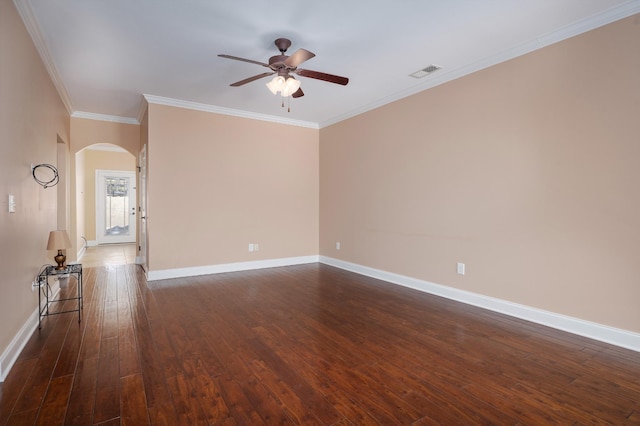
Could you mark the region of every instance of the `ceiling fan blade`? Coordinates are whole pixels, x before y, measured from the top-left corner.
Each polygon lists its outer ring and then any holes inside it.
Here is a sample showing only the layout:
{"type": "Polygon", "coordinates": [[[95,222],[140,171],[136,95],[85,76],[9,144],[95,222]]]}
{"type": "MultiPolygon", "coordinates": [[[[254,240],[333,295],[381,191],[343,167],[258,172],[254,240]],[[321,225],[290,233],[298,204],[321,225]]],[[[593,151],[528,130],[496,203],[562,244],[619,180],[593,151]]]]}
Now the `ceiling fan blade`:
{"type": "Polygon", "coordinates": [[[285,65],[289,67],[294,68],[306,61],[314,57],[315,54],[305,49],[299,49],[284,61],[285,65]]]}
{"type": "Polygon", "coordinates": [[[298,69],[294,72],[300,76],[317,79],[325,81],[342,85],[347,85],[349,81],[348,78],[330,74],[314,71],[302,69],[298,69]]]}
{"type": "Polygon", "coordinates": [[[261,74],[238,81],[234,83],[230,84],[230,86],[235,87],[241,86],[243,85],[270,75],[274,74],[276,72],[266,72],[261,74]]]}
{"type": "Polygon", "coordinates": [[[269,65],[265,63],[248,59],[238,57],[224,54],[220,54],[217,56],[224,58],[229,59],[246,62],[255,64],[260,65],[265,67],[269,67],[269,65]]]}
{"type": "Polygon", "coordinates": [[[304,96],[304,93],[300,87],[297,91],[292,94],[293,99],[294,98],[298,98],[304,96]]]}

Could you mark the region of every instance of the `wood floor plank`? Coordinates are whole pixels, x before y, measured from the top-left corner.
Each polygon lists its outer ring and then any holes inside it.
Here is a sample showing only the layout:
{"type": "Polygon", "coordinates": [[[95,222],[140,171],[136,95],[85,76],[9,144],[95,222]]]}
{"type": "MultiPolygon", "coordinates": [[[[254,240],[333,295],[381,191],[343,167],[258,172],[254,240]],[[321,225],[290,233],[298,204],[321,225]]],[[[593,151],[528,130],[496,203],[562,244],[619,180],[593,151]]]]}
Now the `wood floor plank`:
{"type": "Polygon", "coordinates": [[[4,424],[4,420],[8,419],[23,389],[25,378],[28,378],[38,361],[35,357],[28,359],[20,359],[16,362],[3,383],[0,383],[0,424],[4,424]]]}
{"type": "Polygon", "coordinates": [[[377,420],[373,418],[367,409],[361,406],[346,395],[343,390],[333,393],[327,397],[327,401],[335,407],[337,411],[341,413],[351,424],[357,425],[368,426],[366,425],[376,426],[380,424],[377,420]]]}
{"type": "Polygon", "coordinates": [[[92,358],[82,359],[79,362],[74,377],[74,381],[69,400],[65,421],[65,425],[83,425],[92,424],[98,373],[98,356],[92,358]]]}
{"type": "Polygon", "coordinates": [[[34,409],[30,410],[17,413],[12,415],[6,422],[6,426],[30,426],[34,425],[37,420],[37,416],[39,412],[39,409],[34,409]]]}
{"type": "Polygon", "coordinates": [[[124,377],[140,373],[140,365],[132,319],[132,314],[130,304],[130,291],[129,276],[126,272],[125,265],[120,265],[117,270],[118,271],[117,288],[117,307],[118,329],[118,345],[120,377],[124,377]]]}
{"type": "Polygon", "coordinates": [[[182,374],[179,374],[168,378],[168,382],[169,390],[171,394],[173,403],[176,408],[179,424],[192,425],[204,425],[208,424],[197,398],[193,392],[192,383],[187,380],[182,374]]]}
{"type": "Polygon", "coordinates": [[[209,375],[205,366],[201,359],[196,356],[185,360],[184,364],[185,366],[186,376],[191,384],[192,392],[206,420],[210,424],[215,424],[224,420],[230,415],[229,410],[224,401],[217,383],[214,378],[209,375]]]}
{"type": "Polygon", "coordinates": [[[83,287],[88,290],[90,297],[84,299],[84,315],[83,320],[85,327],[79,359],[98,358],[100,349],[100,342],[102,339],[102,324],[103,308],[106,291],[105,279],[106,277],[106,268],[91,268],[87,276],[83,278],[83,287]]]}
{"type": "Polygon", "coordinates": [[[140,426],[150,424],[144,389],[144,383],[141,374],[136,374],[121,378],[121,424],[124,426],[140,426]]]}
{"type": "Polygon", "coordinates": [[[95,394],[94,423],[100,423],[115,418],[120,417],[120,386],[118,360],[118,336],[102,339],[98,363],[97,385],[95,394]]]}
{"type": "Polygon", "coordinates": [[[56,366],[56,362],[65,339],[71,318],[69,314],[65,314],[47,318],[48,319],[56,318],[56,320],[50,321],[42,327],[50,327],[53,329],[48,336],[46,341],[38,358],[38,362],[34,369],[26,380],[23,390],[14,408],[14,413],[36,409],[40,407],[45,394],[50,382],[51,377],[56,366]]]}
{"type": "Polygon", "coordinates": [[[51,426],[63,424],[70,394],[71,387],[73,382],[73,374],[67,376],[57,377],[52,379],[40,411],[36,425],[51,426]]]}
{"type": "Polygon", "coordinates": [[[640,424],[640,357],[638,353],[341,270],[320,263],[287,267],[148,282],[140,268],[130,264],[85,269],[83,322],[71,313],[44,318],[42,330],[35,331],[0,389],[0,425],[25,424],[113,425],[118,424],[205,424],[218,425],[303,424],[334,425],[375,424],[450,425],[497,424],[640,424]]]}
{"type": "Polygon", "coordinates": [[[243,391],[241,386],[225,374],[216,378],[220,391],[226,405],[229,409],[230,416],[239,424],[254,425],[263,425],[265,423],[243,391]]]}

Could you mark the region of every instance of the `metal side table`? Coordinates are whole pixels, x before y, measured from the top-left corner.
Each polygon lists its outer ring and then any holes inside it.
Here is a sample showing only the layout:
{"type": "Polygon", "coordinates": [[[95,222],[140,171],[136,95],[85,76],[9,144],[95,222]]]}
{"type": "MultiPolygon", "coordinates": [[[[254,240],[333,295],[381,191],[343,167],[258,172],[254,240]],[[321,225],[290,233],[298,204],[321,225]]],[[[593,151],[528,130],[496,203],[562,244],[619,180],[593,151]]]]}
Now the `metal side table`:
{"type": "Polygon", "coordinates": [[[47,266],[40,274],[38,278],[39,288],[39,328],[41,328],[41,321],[44,316],[55,315],[72,312],[78,312],[78,322],[81,322],[81,312],[83,308],[83,299],[82,264],[69,264],[63,269],[59,270],[53,265],[47,266]],[[69,296],[64,298],[52,299],[51,288],[49,284],[49,279],[53,277],[63,277],[65,276],[71,277],[75,276],[77,283],[76,295],[73,297],[69,296]],[[61,311],[50,312],[49,308],[51,304],[64,302],[76,299],[78,308],[61,311]],[[45,304],[42,304],[44,298],[45,304]]]}

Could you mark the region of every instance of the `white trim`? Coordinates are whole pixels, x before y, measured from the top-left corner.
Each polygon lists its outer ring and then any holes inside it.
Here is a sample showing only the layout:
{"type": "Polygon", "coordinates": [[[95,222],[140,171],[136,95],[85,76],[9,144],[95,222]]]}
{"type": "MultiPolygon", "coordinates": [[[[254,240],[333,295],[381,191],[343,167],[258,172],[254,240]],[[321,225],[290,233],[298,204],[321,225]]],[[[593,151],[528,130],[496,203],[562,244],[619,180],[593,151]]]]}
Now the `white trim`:
{"type": "Polygon", "coordinates": [[[252,119],[276,123],[315,129],[319,128],[318,123],[309,122],[305,121],[288,119],[270,115],[250,112],[246,111],[227,108],[205,104],[168,98],[147,94],[143,95],[149,104],[156,104],[175,107],[195,110],[252,119]]]}
{"type": "Polygon", "coordinates": [[[285,258],[261,260],[212,265],[174,269],[154,270],[150,270],[146,272],[147,281],[153,281],[167,279],[187,277],[222,273],[243,271],[276,267],[315,263],[319,262],[319,256],[313,255],[311,256],[305,256],[285,258]]]}
{"type": "Polygon", "coordinates": [[[87,240],[87,242],[86,246],[89,247],[93,247],[98,245],[98,242],[95,240],[87,240]]]}
{"type": "MultiPolygon", "coordinates": [[[[40,305],[35,311],[31,314],[15,336],[5,350],[0,356],[0,383],[4,382],[8,374],[31,337],[33,333],[37,328],[38,324],[40,305]]],[[[60,290],[59,282],[57,279],[51,287],[52,294],[51,298],[53,299],[57,298],[60,290]]]]}
{"type": "Polygon", "coordinates": [[[12,340],[6,349],[0,356],[0,383],[4,381],[17,359],[21,352],[25,347],[38,324],[38,310],[35,310],[29,317],[12,340]]]}
{"type": "Polygon", "coordinates": [[[141,100],[139,105],[138,110],[136,117],[137,121],[141,124],[147,111],[148,107],[148,103],[144,96],[141,96],[141,100]]]}
{"type": "Polygon", "coordinates": [[[406,287],[504,314],[603,342],[640,352],[640,334],[543,310],[438,284],[433,283],[345,261],[324,256],[320,256],[320,262],[332,266],[406,287]]]}
{"type": "Polygon", "coordinates": [[[80,111],[76,111],[71,114],[71,117],[75,118],[79,118],[111,122],[126,124],[139,125],[140,123],[137,119],[133,118],[101,114],[80,111]]]}
{"type": "Polygon", "coordinates": [[[77,258],[79,262],[80,261],[82,257],[86,252],[86,250],[87,246],[83,245],[79,251],[78,250],[76,260],[77,258]]]}

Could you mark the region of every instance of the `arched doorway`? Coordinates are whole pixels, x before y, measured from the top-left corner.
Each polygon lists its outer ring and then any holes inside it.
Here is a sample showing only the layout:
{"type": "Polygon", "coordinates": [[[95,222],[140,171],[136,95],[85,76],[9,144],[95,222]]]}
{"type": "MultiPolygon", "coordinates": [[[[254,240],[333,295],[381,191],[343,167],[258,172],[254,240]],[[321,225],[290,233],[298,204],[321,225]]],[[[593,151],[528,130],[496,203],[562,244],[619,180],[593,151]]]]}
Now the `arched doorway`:
{"type": "Polygon", "coordinates": [[[77,194],[76,219],[79,236],[84,242],[85,248],[101,244],[120,243],[136,243],[136,157],[119,146],[106,143],[89,145],[77,153],[75,165],[77,194]]]}

